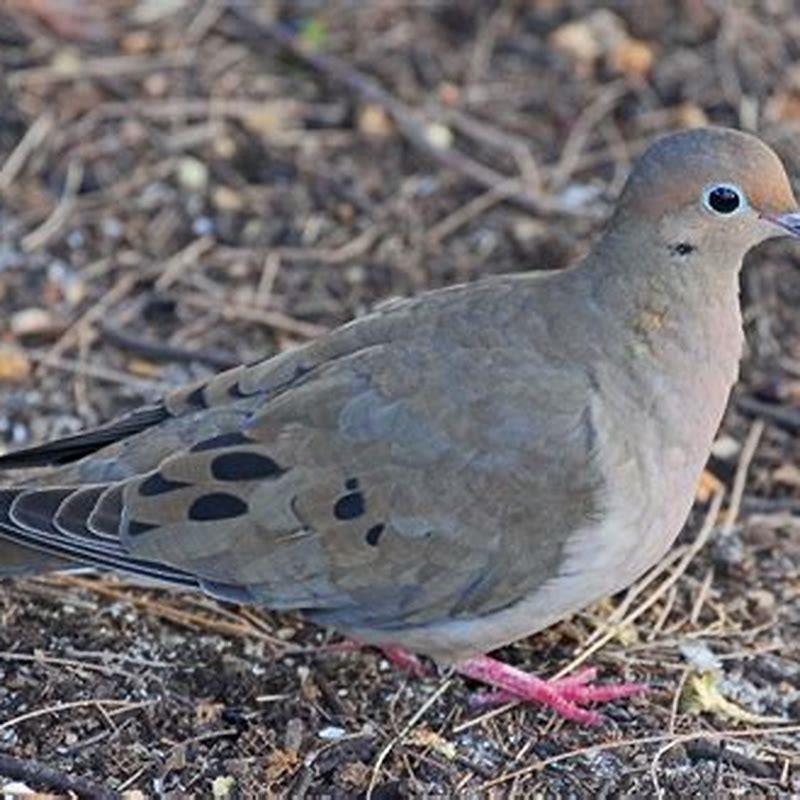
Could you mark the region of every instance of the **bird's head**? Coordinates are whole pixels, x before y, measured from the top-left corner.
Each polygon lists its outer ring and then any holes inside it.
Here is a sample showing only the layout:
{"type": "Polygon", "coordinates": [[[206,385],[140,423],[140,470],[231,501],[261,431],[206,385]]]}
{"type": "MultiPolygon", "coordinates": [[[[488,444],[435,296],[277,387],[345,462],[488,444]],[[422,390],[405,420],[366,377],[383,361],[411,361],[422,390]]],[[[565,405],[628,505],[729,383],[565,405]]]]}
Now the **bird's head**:
{"type": "Polygon", "coordinates": [[[755,136],[730,129],[709,127],[682,132],[663,137],[650,146],[634,167],[621,196],[612,226],[628,229],[631,224],[679,263],[702,257],[719,269],[738,268],[745,253],[759,242],[780,235],[800,236],[800,212],[784,167],[775,152],[755,136]]]}

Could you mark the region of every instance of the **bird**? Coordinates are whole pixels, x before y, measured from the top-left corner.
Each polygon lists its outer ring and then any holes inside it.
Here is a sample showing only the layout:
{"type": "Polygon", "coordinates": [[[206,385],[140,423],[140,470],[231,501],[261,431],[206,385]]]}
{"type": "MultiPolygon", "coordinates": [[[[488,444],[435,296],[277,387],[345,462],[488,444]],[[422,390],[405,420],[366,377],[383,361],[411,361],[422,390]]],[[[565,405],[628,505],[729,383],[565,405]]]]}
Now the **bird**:
{"type": "Polygon", "coordinates": [[[199,590],[225,601],[293,611],[408,665],[423,655],[491,688],[491,697],[540,703],[565,719],[591,725],[602,719],[593,706],[642,692],[640,684],[597,684],[592,668],[559,680],[543,680],[488,654],[540,630],[629,585],[662,557],[683,528],[738,370],[744,340],[738,286],[743,257],[753,246],[779,235],[800,236],[800,214],[785,169],[776,153],[755,136],[728,128],[710,127],[672,133],[653,142],[631,170],[606,228],[585,257],[566,269],[530,269],[398,299],[301,346],[181,388],[102,426],[0,456],[0,574],[9,577],[85,565],[199,590]]]}

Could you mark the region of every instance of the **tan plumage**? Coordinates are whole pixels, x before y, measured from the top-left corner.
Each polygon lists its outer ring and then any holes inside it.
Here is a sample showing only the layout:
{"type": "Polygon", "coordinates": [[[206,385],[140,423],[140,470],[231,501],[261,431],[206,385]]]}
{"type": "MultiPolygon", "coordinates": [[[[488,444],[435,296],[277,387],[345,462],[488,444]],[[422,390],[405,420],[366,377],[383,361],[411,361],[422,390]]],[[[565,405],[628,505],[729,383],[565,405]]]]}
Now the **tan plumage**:
{"type": "Polygon", "coordinates": [[[14,550],[7,572],[19,572],[26,548],[32,548],[30,567],[41,568],[39,552],[198,586],[216,595],[278,608],[296,608],[372,643],[400,645],[446,660],[459,660],[535,631],[630,582],[661,555],[679,532],[736,374],[741,342],[736,273],[749,247],[782,231],[770,217],[795,210],[794,198],[778,158],[754,137],[717,128],[671,136],[653,147],[635,169],[608,232],[587,259],[566,272],[497,277],[391,304],[302,348],[187,388],[106,428],[4,457],[0,466],[53,465],[24,484],[4,489],[0,533],[14,550]],[[703,205],[704,190],[716,183],[735,186],[750,203],[726,219],[703,205]]]}

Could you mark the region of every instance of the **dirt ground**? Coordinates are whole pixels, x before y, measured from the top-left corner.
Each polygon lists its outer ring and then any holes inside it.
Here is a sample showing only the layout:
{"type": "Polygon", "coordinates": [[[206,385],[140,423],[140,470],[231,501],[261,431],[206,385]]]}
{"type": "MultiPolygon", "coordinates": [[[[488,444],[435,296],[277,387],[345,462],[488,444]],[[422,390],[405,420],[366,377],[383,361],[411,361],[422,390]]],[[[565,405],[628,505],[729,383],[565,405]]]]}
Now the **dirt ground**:
{"type": "MultiPolygon", "coordinates": [[[[194,378],[291,347],[361,313],[377,300],[503,272],[562,267],[584,252],[607,216],[635,155],[659,132],[710,122],[758,130],[800,177],[800,19],[794,0],[615,2],[600,6],[582,0],[257,2],[209,0],[3,0],[0,13],[0,435],[6,449],[94,424],[194,378]]],[[[800,791],[800,249],[780,241],[751,254],[742,284],[748,346],[743,370],[691,519],[672,555],[640,587],[502,652],[503,659],[547,677],[585,658],[608,680],[643,680],[653,687],[648,697],[608,707],[603,727],[584,730],[531,706],[484,713],[469,706],[470,684],[441,672],[421,681],[397,673],[377,654],[332,651],[336,637],[293,616],[218,604],[204,598],[82,574],[0,584],[0,774],[57,795],[71,789],[86,797],[423,797],[789,797],[800,791]]]]}

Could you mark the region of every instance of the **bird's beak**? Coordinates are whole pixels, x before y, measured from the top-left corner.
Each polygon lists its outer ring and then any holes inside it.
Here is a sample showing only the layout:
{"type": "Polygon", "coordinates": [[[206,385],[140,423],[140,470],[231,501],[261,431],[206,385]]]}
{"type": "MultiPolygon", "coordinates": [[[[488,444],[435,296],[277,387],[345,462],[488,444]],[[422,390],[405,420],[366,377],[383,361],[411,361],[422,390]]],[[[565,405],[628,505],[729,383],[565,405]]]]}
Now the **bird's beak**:
{"type": "Polygon", "coordinates": [[[781,228],[783,232],[798,238],[800,238],[800,211],[780,214],[762,214],[762,218],[772,223],[781,228]]]}

